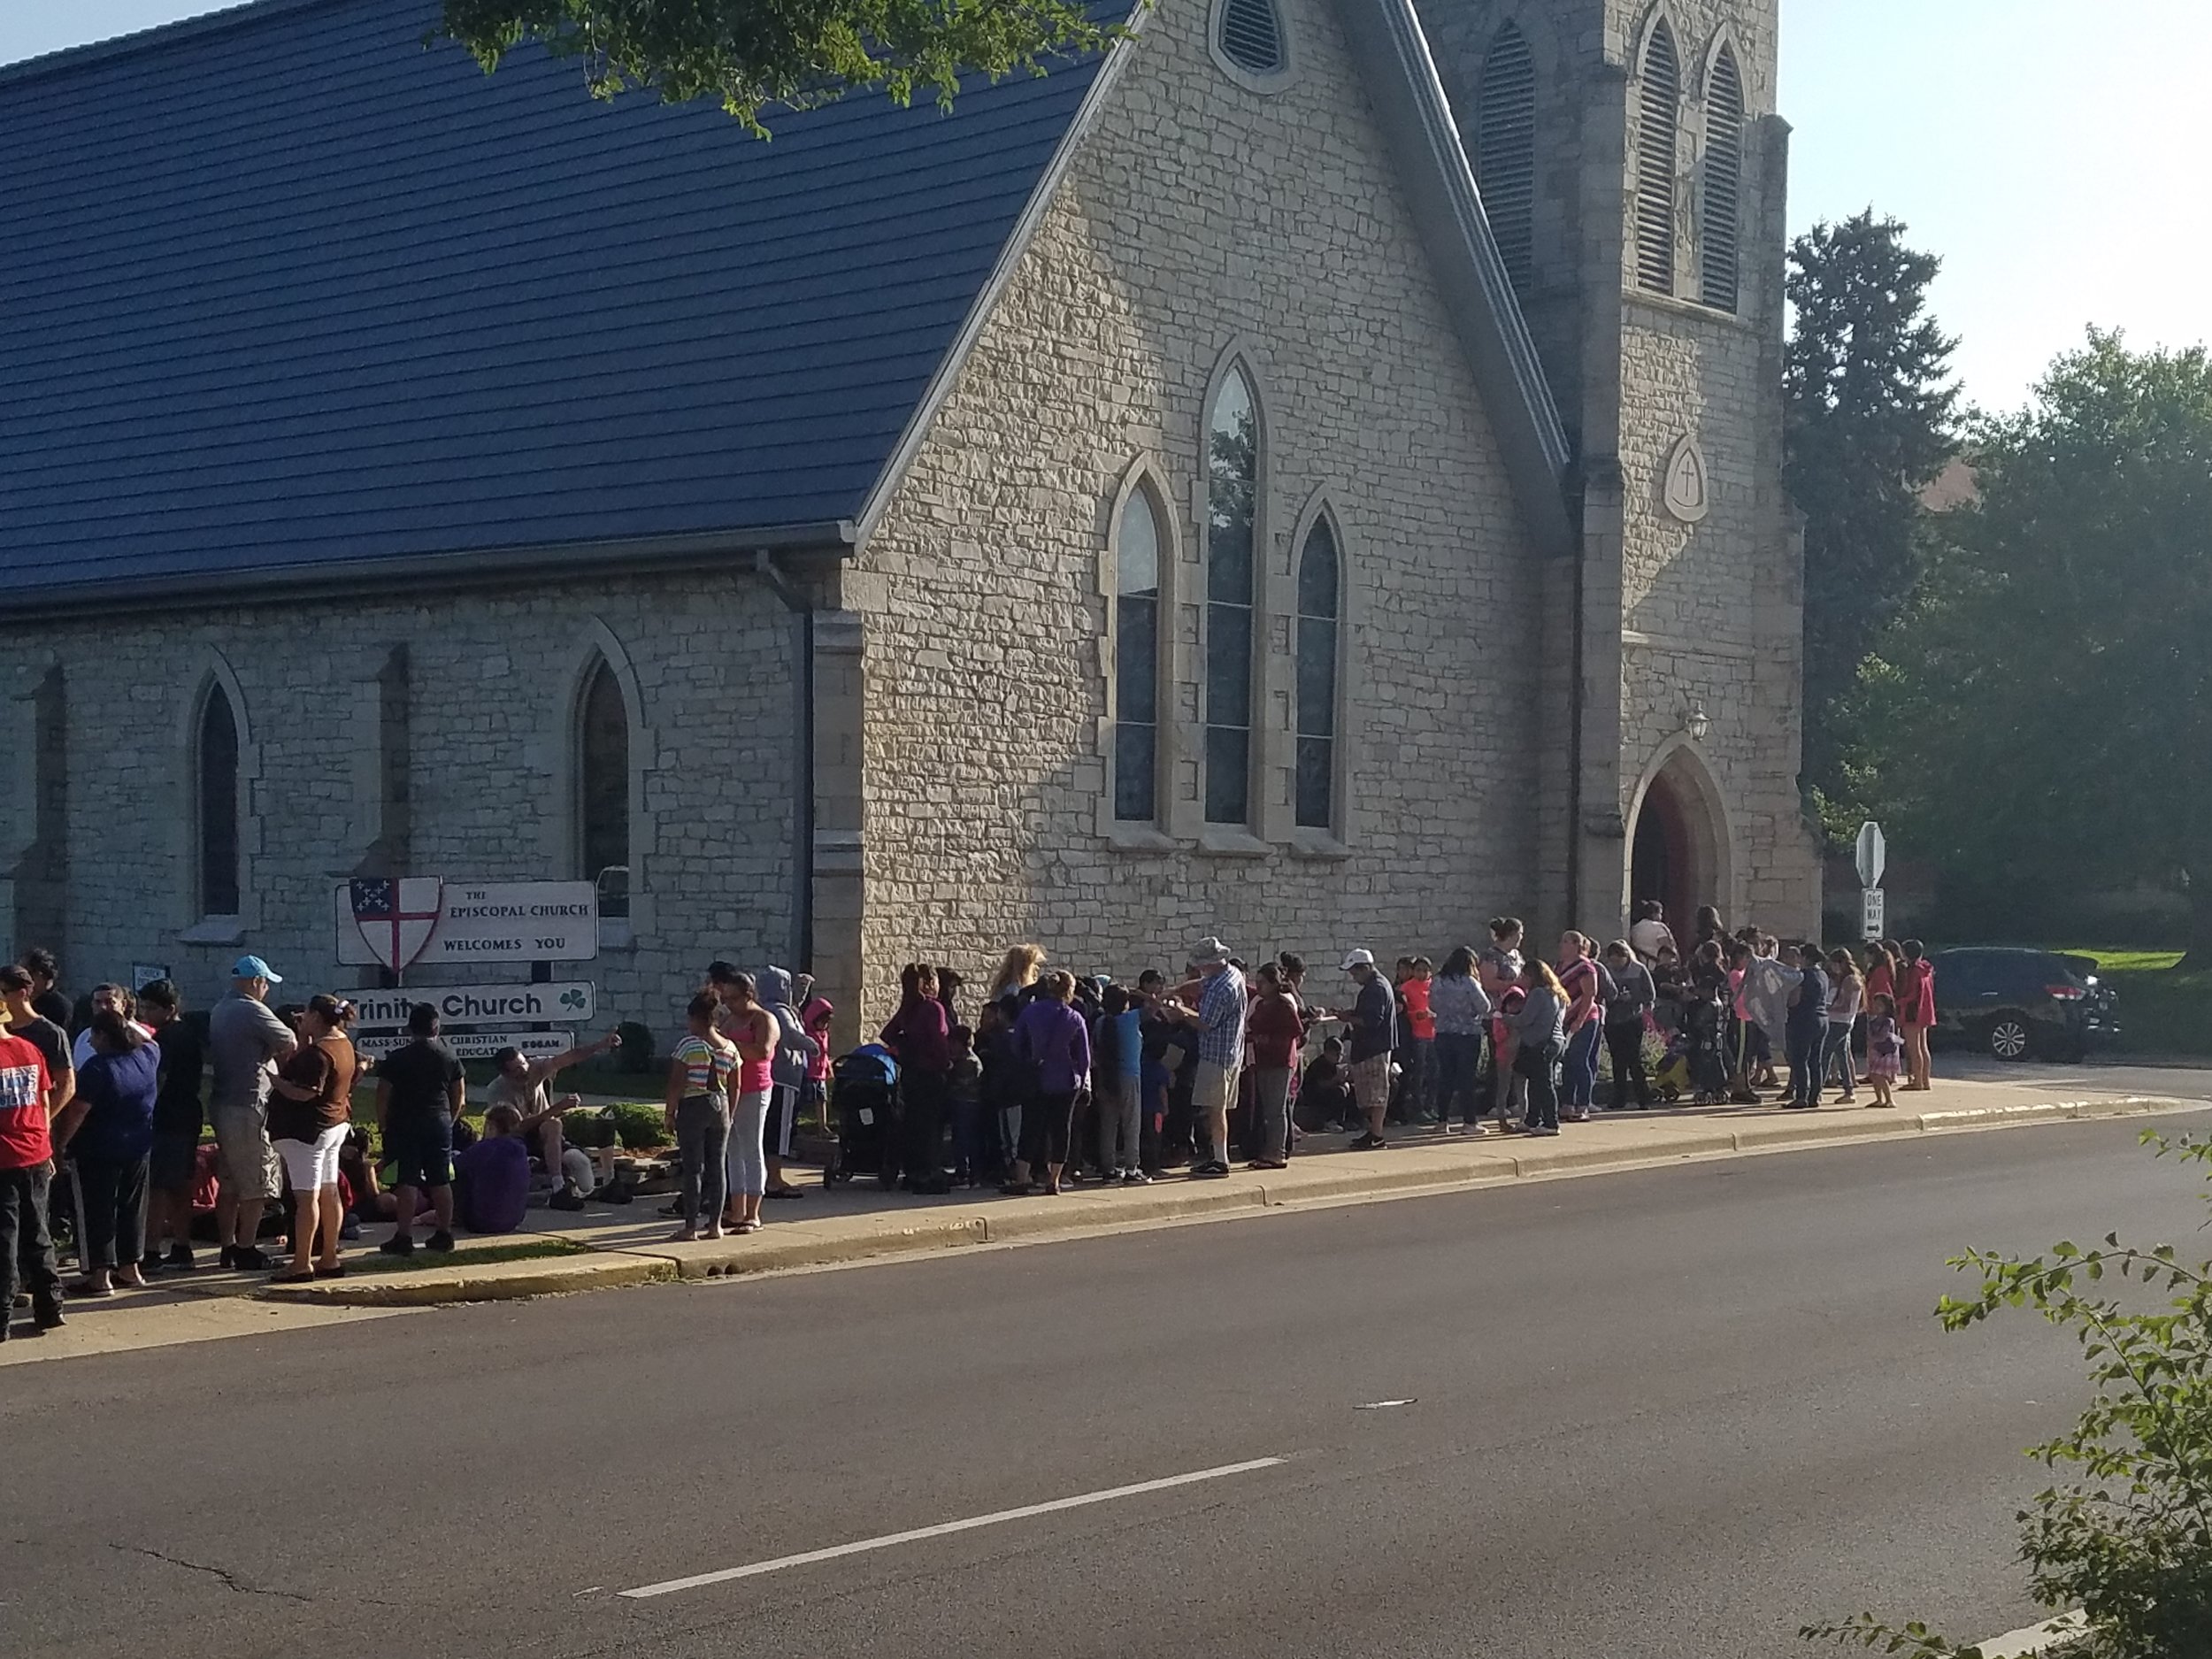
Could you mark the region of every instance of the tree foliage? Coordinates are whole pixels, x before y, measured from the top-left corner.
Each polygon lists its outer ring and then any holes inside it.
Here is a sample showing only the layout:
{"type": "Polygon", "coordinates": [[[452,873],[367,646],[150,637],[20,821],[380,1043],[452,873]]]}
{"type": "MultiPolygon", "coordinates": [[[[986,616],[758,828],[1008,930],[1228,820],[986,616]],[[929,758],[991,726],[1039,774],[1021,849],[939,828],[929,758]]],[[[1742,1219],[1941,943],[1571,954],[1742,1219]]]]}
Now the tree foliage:
{"type": "Polygon", "coordinates": [[[525,42],[539,41],[557,55],[582,59],[594,93],[608,98],[630,88],[650,88],[669,103],[710,97],[758,136],[768,136],[763,113],[775,107],[803,109],[829,102],[855,88],[879,89],[903,105],[923,88],[949,109],[964,73],[996,80],[1015,73],[1042,73],[1055,58],[1100,49],[1117,33],[1068,0],[445,0],[442,32],[468,49],[488,71],[525,42]]]}
{"type": "Polygon", "coordinates": [[[1913,594],[1920,572],[1921,493],[1950,460],[1956,388],[1947,380],[1954,343],[1927,314],[1927,291],[1940,262],[1905,245],[1905,226],[1869,211],[1839,224],[1823,223],[1793,244],[1786,284],[1795,323],[1785,356],[1786,481],[1806,519],[1805,637],[1806,777],[1826,797],[1850,799],[1844,767],[1847,696],[1877,637],[1913,594]]]}
{"type": "MultiPolygon", "coordinates": [[[[2187,1266],[2173,1245],[2131,1246],[2114,1234],[2087,1249],[2067,1240],[2032,1259],[1974,1250],[1952,1263],[1981,1278],[1978,1294],[1941,1302],[1938,1313],[1948,1331],[1964,1330],[2009,1309],[2031,1308],[2077,1336],[2096,1393],[2072,1431],[2031,1449],[2031,1455],[2072,1478],[2043,1491],[2019,1517],[2032,1594],[2044,1609],[2083,1610],[2085,1629],[2061,1650],[2068,1659],[2200,1659],[2212,1652],[2212,1263],[2187,1266]]],[[[1978,1659],[1978,1649],[1953,1643],[1917,1623],[1893,1627],[1863,1614],[1843,1624],[1807,1627],[1804,1635],[1922,1659],[1978,1659]]],[[[2152,1133],[2143,1138],[2162,1156],[2212,1166],[2212,1141],[2184,1136],[2170,1141],[2152,1133]]]]}
{"type": "Polygon", "coordinates": [[[2131,353],[2118,336],[2092,334],[2085,349],[2058,359],[2024,412],[1979,423],[1971,436],[1980,501],[1942,517],[1941,543],[1920,595],[1869,672],[1860,695],[1878,795],[1913,840],[1946,864],[2024,891],[2043,882],[2186,881],[2195,920],[2192,955],[2212,950],[2212,365],[2203,349],[2131,353]]]}

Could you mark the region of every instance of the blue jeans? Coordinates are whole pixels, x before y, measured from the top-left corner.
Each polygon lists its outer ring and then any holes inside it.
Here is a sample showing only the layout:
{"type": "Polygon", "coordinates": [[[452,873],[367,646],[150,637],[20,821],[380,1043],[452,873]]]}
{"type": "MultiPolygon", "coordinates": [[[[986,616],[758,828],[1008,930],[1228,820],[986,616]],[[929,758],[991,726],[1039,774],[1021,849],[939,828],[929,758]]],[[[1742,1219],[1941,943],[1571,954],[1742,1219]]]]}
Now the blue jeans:
{"type": "Polygon", "coordinates": [[[1826,1040],[1823,1053],[1822,1073],[1824,1080],[1832,1076],[1839,1083],[1843,1093],[1847,1095],[1854,1092],[1855,1079],[1851,1053],[1851,1041],[1854,1028],[1853,1022],[1832,1022],[1826,1027],[1826,1040]]]}
{"type": "Polygon", "coordinates": [[[1792,1025],[1786,1032],[1790,1076],[1789,1100],[1795,1105],[1818,1105],[1820,1097],[1822,1062],[1827,1041],[1825,1021],[1816,1026],[1792,1025]]]}
{"type": "Polygon", "coordinates": [[[1529,1129],[1543,1128],[1555,1131],[1559,1125],[1559,1096],[1555,1079],[1561,1049],[1550,1044],[1537,1049],[1525,1045],[1517,1053],[1512,1065],[1515,1073],[1527,1081],[1527,1103],[1523,1121],[1529,1129]]]}
{"type": "Polygon", "coordinates": [[[1594,1018],[1570,1038],[1563,1064],[1562,1107],[1570,1111],[1588,1111],[1594,1102],[1601,1031],[1598,1021],[1594,1018]]]}
{"type": "Polygon", "coordinates": [[[1483,1037],[1479,1033],[1440,1033],[1434,1041],[1433,1054],[1436,1064],[1434,1095],[1440,1122],[1449,1124],[1455,1100],[1460,1105],[1462,1121],[1471,1125],[1480,1121],[1488,1105],[1482,1087],[1483,1037]]]}

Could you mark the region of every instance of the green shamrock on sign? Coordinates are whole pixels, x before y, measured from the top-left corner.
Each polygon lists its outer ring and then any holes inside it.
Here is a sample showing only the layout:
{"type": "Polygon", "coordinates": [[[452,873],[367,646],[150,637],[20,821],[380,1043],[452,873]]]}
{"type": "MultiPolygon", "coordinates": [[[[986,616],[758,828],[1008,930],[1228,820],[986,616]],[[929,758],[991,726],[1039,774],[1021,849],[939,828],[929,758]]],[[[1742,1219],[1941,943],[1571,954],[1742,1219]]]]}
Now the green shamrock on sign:
{"type": "Polygon", "coordinates": [[[565,993],[560,1001],[562,1007],[580,1010],[585,1006],[587,1000],[582,989],[572,987],[565,993]]]}

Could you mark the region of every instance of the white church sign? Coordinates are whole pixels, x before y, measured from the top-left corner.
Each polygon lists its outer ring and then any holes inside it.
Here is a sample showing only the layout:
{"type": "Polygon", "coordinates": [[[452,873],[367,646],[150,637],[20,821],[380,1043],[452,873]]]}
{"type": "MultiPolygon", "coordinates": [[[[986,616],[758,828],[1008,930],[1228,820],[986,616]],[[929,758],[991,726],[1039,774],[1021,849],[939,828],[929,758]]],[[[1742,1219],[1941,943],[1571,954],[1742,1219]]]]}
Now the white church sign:
{"type": "Polygon", "coordinates": [[[595,959],[598,952],[598,912],[596,887],[590,881],[457,882],[434,878],[370,878],[339,883],[333,893],[338,962],[350,965],[380,965],[396,972],[411,966],[595,959]]]}
{"type": "Polygon", "coordinates": [[[365,989],[352,993],[358,1028],[365,1032],[404,1027],[416,1004],[427,1002],[435,1008],[445,1024],[461,1026],[521,1023],[588,1023],[596,1018],[595,986],[588,980],[423,987],[385,990],[365,989]]]}

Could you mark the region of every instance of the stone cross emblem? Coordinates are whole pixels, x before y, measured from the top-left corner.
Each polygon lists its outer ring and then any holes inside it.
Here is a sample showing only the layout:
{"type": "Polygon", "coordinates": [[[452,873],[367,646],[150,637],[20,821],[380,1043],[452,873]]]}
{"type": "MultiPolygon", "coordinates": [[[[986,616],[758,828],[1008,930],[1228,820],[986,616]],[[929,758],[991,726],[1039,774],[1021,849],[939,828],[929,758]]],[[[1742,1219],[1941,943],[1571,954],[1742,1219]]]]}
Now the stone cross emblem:
{"type": "Polygon", "coordinates": [[[1665,466],[1663,486],[1663,504],[1670,514],[1682,523],[1694,525],[1706,518],[1710,507],[1707,465],[1694,434],[1685,434],[1675,447],[1665,466]]]}

